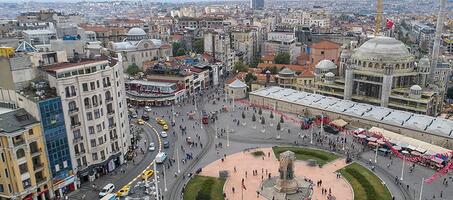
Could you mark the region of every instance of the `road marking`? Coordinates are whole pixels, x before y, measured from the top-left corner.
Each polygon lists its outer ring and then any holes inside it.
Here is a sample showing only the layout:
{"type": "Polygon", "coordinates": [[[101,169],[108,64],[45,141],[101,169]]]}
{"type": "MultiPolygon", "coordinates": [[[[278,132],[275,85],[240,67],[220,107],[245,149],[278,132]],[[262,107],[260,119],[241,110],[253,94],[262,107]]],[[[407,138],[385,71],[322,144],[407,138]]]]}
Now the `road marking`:
{"type": "MultiPolygon", "coordinates": [[[[128,186],[131,186],[133,182],[140,178],[143,173],[151,168],[156,158],[154,158],[150,164],[139,174],[132,180],[127,184],[122,187],[128,186]]],[[[145,122],[145,126],[146,125],[151,128],[156,135],[158,139],[159,146],[158,153],[161,153],[162,149],[162,141],[160,136],[156,129],[150,124],[147,122],[145,122]]],[[[157,172],[154,172],[154,176],[155,174],[157,172]]]]}

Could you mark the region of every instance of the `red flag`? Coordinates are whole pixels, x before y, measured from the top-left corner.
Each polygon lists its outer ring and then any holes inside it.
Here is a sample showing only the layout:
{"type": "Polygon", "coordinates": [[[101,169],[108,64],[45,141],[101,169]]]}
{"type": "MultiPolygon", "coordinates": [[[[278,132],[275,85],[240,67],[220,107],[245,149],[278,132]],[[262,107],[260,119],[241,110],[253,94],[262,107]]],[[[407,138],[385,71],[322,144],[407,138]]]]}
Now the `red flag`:
{"type": "Polygon", "coordinates": [[[394,24],[395,23],[391,20],[390,19],[386,19],[386,28],[388,29],[392,29],[392,28],[394,24]]]}

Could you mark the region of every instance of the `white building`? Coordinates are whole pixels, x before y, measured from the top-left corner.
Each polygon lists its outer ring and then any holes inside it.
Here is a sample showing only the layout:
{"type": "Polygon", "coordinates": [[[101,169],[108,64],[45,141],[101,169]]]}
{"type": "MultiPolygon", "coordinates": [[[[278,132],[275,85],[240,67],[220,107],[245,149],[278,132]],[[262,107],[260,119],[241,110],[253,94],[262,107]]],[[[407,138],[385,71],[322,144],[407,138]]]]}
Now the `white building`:
{"type": "Polygon", "coordinates": [[[76,63],[61,63],[43,68],[47,73],[50,86],[56,88],[57,94],[61,97],[63,112],[66,113],[65,117],[66,128],[74,172],[82,182],[94,180],[97,175],[111,171],[124,162],[124,157],[131,143],[128,119],[125,86],[123,74],[122,57],[118,54],[118,61],[114,64],[106,60],[86,60],[76,63]]]}

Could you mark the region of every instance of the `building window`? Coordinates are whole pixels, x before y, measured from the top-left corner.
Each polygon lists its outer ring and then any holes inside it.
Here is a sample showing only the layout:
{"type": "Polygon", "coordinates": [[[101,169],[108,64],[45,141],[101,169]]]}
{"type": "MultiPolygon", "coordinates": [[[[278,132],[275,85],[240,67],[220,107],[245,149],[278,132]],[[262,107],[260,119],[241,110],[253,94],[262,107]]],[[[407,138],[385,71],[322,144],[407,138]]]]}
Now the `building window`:
{"type": "Polygon", "coordinates": [[[102,127],[101,124],[97,124],[99,125],[96,125],[97,132],[101,132],[102,131],[102,127]]]}
{"type": "Polygon", "coordinates": [[[5,175],[8,179],[9,176],[8,169],[3,170],[5,171],[5,175]]]}
{"type": "Polygon", "coordinates": [[[100,114],[99,109],[95,109],[94,112],[95,117],[97,120],[100,116],[100,114]]]}
{"type": "Polygon", "coordinates": [[[88,119],[89,121],[93,119],[93,117],[92,112],[88,112],[86,113],[87,117],[87,121],[88,119]]]}
{"type": "Polygon", "coordinates": [[[324,55],[324,51],[321,51],[321,55],[324,55]]]}
{"type": "Polygon", "coordinates": [[[92,158],[94,161],[98,160],[98,156],[97,153],[92,153],[92,158]]]}
{"type": "Polygon", "coordinates": [[[29,129],[28,133],[29,131],[29,135],[33,135],[34,134],[33,129],[29,129]]]}
{"type": "Polygon", "coordinates": [[[24,189],[25,189],[31,186],[31,180],[29,179],[27,179],[23,181],[22,182],[24,189]]]}
{"type": "Polygon", "coordinates": [[[89,134],[94,134],[95,132],[94,131],[94,127],[93,126],[89,126],[88,128],[89,132],[89,134]]]}
{"type": "Polygon", "coordinates": [[[99,137],[98,140],[99,145],[102,145],[104,142],[104,138],[103,137],[99,137]]]}
{"type": "Polygon", "coordinates": [[[4,192],[4,188],[3,184],[0,184],[0,192],[3,193],[4,192]]]}
{"type": "Polygon", "coordinates": [[[25,157],[25,153],[24,149],[19,149],[16,151],[16,155],[17,159],[19,159],[25,157]]]}
{"type": "Polygon", "coordinates": [[[97,95],[94,95],[92,98],[92,102],[94,107],[98,106],[98,99],[97,95]]]}
{"type": "Polygon", "coordinates": [[[96,145],[96,140],[95,139],[91,139],[90,141],[91,145],[91,147],[95,147],[96,145]]]}
{"type": "Polygon", "coordinates": [[[84,99],[84,104],[86,108],[90,108],[91,107],[90,102],[90,97],[89,99],[88,97],[84,99]]]}
{"type": "Polygon", "coordinates": [[[76,102],[74,101],[72,101],[68,103],[69,111],[75,111],[77,106],[76,107],[76,102]]]}
{"type": "Polygon", "coordinates": [[[83,83],[82,85],[83,89],[84,92],[88,91],[88,84],[87,83],[83,83]]]}
{"type": "Polygon", "coordinates": [[[28,168],[27,163],[22,163],[24,164],[19,165],[20,173],[21,174],[27,173],[28,172],[28,168]]]}

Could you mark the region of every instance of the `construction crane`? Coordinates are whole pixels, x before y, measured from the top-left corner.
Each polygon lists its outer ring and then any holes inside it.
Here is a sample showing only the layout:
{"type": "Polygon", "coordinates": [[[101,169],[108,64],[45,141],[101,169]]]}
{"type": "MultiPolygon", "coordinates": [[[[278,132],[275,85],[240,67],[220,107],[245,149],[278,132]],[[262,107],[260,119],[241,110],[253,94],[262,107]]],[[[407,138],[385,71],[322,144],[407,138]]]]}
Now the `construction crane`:
{"type": "Polygon", "coordinates": [[[375,21],[376,25],[375,23],[375,35],[376,35],[380,34],[382,22],[383,3],[383,0],[377,0],[377,13],[375,21]]]}

